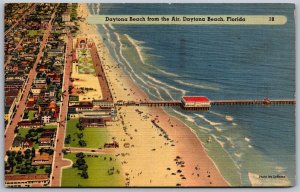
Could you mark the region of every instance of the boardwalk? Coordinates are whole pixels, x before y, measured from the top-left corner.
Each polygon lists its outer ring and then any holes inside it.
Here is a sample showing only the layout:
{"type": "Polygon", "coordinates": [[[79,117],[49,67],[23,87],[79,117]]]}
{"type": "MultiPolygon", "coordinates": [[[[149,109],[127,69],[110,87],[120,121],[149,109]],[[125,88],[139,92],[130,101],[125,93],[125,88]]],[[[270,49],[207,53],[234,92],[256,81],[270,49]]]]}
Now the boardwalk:
{"type": "Polygon", "coordinates": [[[68,147],[64,147],[65,151],[66,150],[70,153],[77,153],[82,152],[88,154],[111,154],[115,152],[117,150],[113,148],[98,149],[96,148],[84,148],[68,147]]]}
{"type": "Polygon", "coordinates": [[[66,59],[64,71],[63,83],[62,92],[63,92],[62,97],[62,103],[60,109],[60,122],[58,127],[56,139],[55,144],[54,156],[53,161],[51,181],[51,186],[54,187],[59,187],[61,183],[62,168],[65,167],[70,166],[70,161],[66,160],[63,159],[63,157],[62,150],[64,146],[64,142],[66,125],[69,97],[69,93],[68,89],[69,89],[71,73],[72,69],[72,56],[69,56],[72,54],[73,46],[73,38],[69,35],[68,34],[68,38],[66,54],[66,59]]]}
{"type": "Polygon", "coordinates": [[[36,75],[36,71],[37,65],[41,59],[41,58],[43,54],[43,50],[47,42],[47,40],[49,36],[52,29],[52,22],[54,19],[56,11],[54,11],[49,22],[49,24],[44,34],[43,39],[40,45],[40,49],[35,62],[32,69],[31,70],[28,75],[28,80],[25,87],[23,91],[22,97],[19,103],[18,102],[18,107],[14,116],[11,122],[7,127],[5,131],[5,145],[4,149],[5,151],[9,150],[13,142],[14,137],[15,135],[14,131],[17,126],[18,122],[20,122],[26,106],[26,103],[28,95],[36,75]]]}
{"type": "Polygon", "coordinates": [[[94,65],[101,89],[102,94],[102,98],[105,100],[109,101],[113,101],[113,98],[105,75],[101,61],[99,56],[97,50],[95,43],[93,43],[91,47],[91,54],[94,65]]]}

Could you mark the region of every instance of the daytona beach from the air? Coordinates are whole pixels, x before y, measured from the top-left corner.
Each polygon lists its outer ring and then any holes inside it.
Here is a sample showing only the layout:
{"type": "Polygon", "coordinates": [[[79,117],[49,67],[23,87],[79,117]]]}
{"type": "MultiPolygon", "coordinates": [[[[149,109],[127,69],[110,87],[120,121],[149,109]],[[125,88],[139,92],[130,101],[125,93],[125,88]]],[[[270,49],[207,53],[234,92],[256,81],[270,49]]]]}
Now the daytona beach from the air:
{"type": "Polygon", "coordinates": [[[5,72],[5,187],[258,187],[294,186],[295,182],[295,48],[294,4],[108,4],[90,3],[86,4],[68,3],[28,3],[24,4],[5,4],[4,62],[5,72]],[[175,15],[184,15],[185,22],[204,21],[224,21],[235,22],[246,21],[246,17],[231,15],[282,15],[287,21],[279,25],[147,25],[113,24],[124,15],[147,15],[138,21],[153,19],[157,15],[174,15],[174,21],[180,21],[175,15]],[[89,17],[103,14],[111,24],[90,24],[89,17]],[[202,17],[189,17],[189,15],[211,15],[202,17]]]}
{"type": "MultiPolygon", "coordinates": [[[[194,22],[197,21],[225,21],[223,20],[230,21],[245,21],[247,20],[243,17],[226,17],[226,19],[225,19],[222,17],[185,17],[185,15],[182,19],[182,21],[194,22]]],[[[105,17],[105,21],[109,21],[113,23],[117,21],[159,21],[159,18],[155,18],[151,17],[147,16],[149,17],[141,17],[137,18],[131,17],[126,18],[114,17],[105,17]]],[[[174,15],[171,19],[171,21],[181,21],[181,18],[179,18],[175,16],[174,15]]],[[[164,21],[168,21],[168,18],[163,18],[162,16],[161,20],[164,21]]]]}

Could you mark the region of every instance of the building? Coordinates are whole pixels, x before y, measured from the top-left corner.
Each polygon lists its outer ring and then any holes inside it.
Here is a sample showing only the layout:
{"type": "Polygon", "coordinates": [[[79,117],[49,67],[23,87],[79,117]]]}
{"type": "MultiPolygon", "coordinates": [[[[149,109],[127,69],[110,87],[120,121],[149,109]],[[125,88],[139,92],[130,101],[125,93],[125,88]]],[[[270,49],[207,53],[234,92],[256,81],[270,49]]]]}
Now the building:
{"type": "Polygon", "coordinates": [[[209,109],[211,106],[210,101],[207,97],[203,96],[183,96],[181,100],[182,107],[185,109],[209,109]]]}
{"type": "Polygon", "coordinates": [[[49,183],[49,179],[48,174],[6,174],[5,177],[5,186],[8,187],[29,187],[33,186],[33,185],[42,187],[48,185],[49,183]]]}
{"type": "Polygon", "coordinates": [[[88,39],[83,37],[79,37],[81,38],[77,38],[76,48],[89,48],[87,47],[88,41],[88,39]]]}
{"type": "Polygon", "coordinates": [[[49,147],[53,146],[53,138],[46,137],[42,137],[38,139],[39,146],[42,147],[49,147]]]}
{"type": "Polygon", "coordinates": [[[32,120],[30,121],[22,121],[18,123],[18,127],[27,128],[42,128],[44,125],[41,121],[37,120],[32,120]]]}
{"type": "Polygon", "coordinates": [[[71,18],[70,16],[70,12],[67,11],[63,13],[62,16],[62,21],[65,22],[70,22],[71,18]]]}
{"type": "Polygon", "coordinates": [[[68,110],[68,116],[70,119],[79,118],[79,114],[77,112],[75,108],[70,107],[68,110]]]}
{"type": "Polygon", "coordinates": [[[98,106],[102,108],[113,108],[114,107],[114,103],[112,101],[102,100],[93,100],[92,102],[94,106],[98,106]]]}
{"type": "Polygon", "coordinates": [[[46,114],[42,116],[42,119],[43,123],[47,124],[48,122],[49,124],[52,116],[48,114],[46,114]]]}
{"type": "Polygon", "coordinates": [[[53,156],[48,154],[49,153],[45,153],[39,154],[41,153],[37,153],[36,152],[35,157],[32,158],[32,163],[30,163],[34,166],[45,165],[50,165],[52,164],[52,160],[53,156]]]}
{"type": "Polygon", "coordinates": [[[101,127],[106,126],[106,122],[109,121],[111,121],[111,117],[104,118],[98,117],[88,117],[84,118],[79,118],[79,123],[84,127],[101,127]]]}

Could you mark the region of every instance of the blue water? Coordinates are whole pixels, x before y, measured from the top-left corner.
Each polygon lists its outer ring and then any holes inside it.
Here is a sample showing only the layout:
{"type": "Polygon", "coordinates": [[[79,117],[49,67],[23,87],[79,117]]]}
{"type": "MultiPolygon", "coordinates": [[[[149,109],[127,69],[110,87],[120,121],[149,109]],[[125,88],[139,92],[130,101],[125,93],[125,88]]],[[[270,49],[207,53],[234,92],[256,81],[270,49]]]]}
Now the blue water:
{"type": "MultiPolygon", "coordinates": [[[[179,99],[184,95],[205,95],[212,100],[223,99],[261,99],[268,97],[272,99],[287,98],[295,98],[295,41],[293,12],[294,6],[290,4],[202,4],[160,4],[101,4],[99,9],[98,4],[88,4],[92,14],[100,14],[123,15],[161,14],[196,15],[214,14],[273,15],[284,15],[289,19],[285,25],[273,26],[262,26],[258,25],[246,26],[240,26],[204,25],[200,26],[158,25],[97,25],[112,56],[123,68],[126,73],[154,100],[166,100],[179,99]]],[[[213,136],[223,147],[238,168],[240,176],[240,185],[249,186],[248,172],[265,175],[279,174],[287,176],[292,186],[295,181],[295,106],[286,106],[242,106],[214,107],[208,112],[188,112],[177,109],[167,109],[169,113],[191,124],[191,128],[197,131],[202,131],[213,136]]],[[[218,163],[218,167],[223,165],[218,163]]]]}

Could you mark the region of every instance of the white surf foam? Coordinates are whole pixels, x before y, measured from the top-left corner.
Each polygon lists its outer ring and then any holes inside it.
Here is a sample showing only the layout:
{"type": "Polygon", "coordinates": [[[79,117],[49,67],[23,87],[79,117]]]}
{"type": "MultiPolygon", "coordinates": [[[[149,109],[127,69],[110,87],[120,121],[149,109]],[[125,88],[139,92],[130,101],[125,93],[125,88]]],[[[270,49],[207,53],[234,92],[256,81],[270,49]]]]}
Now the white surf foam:
{"type": "Polygon", "coordinates": [[[206,132],[211,132],[212,130],[208,128],[198,125],[197,126],[197,127],[205,131],[206,132]]]}
{"type": "Polygon", "coordinates": [[[158,98],[159,97],[162,101],[163,99],[157,87],[152,83],[148,81],[148,84],[152,86],[150,87],[153,88],[157,94],[158,98]]]}
{"type": "Polygon", "coordinates": [[[223,130],[220,128],[216,126],[214,127],[218,132],[222,132],[223,130]]]}
{"type": "Polygon", "coordinates": [[[143,59],[142,51],[141,47],[137,44],[137,41],[132,38],[127,34],[124,35],[128,40],[134,47],[136,51],[137,52],[140,59],[143,64],[145,64],[144,57],[143,59]]]}
{"type": "Polygon", "coordinates": [[[236,153],[235,151],[234,155],[239,158],[242,156],[242,153],[236,153]]]}
{"type": "Polygon", "coordinates": [[[244,138],[246,142],[250,142],[251,141],[248,137],[244,137],[244,138]]]}
{"type": "Polygon", "coordinates": [[[186,90],[180,89],[178,88],[163,82],[162,82],[159,80],[147,74],[143,73],[147,78],[158,84],[163,85],[167,87],[180,92],[184,95],[185,95],[187,91],[186,90]]]}
{"type": "Polygon", "coordinates": [[[209,120],[203,115],[194,113],[194,115],[195,115],[203,120],[213,126],[222,125],[222,123],[218,122],[214,122],[209,120]]]}
{"type": "Polygon", "coordinates": [[[133,69],[130,63],[125,57],[122,52],[123,47],[124,47],[121,41],[120,35],[118,33],[114,32],[114,34],[115,34],[120,45],[120,48],[119,52],[121,57],[125,62],[132,72],[133,75],[134,73],[134,76],[140,80],[140,81],[146,85],[148,84],[138,75],[136,73],[133,69]]]}
{"type": "Polygon", "coordinates": [[[155,67],[156,69],[162,73],[167,75],[170,76],[175,77],[179,77],[179,75],[172,73],[168,72],[157,67],[155,67]]]}
{"type": "Polygon", "coordinates": [[[179,84],[188,86],[197,88],[211,90],[216,90],[214,91],[220,90],[219,88],[206,85],[201,84],[197,84],[185,82],[181,80],[175,80],[175,82],[179,83],[179,84]]]}
{"type": "Polygon", "coordinates": [[[97,13],[99,16],[100,12],[100,3],[98,3],[97,6],[97,13]]]}
{"type": "Polygon", "coordinates": [[[174,112],[180,115],[186,119],[187,120],[191,122],[194,122],[195,121],[193,117],[189,116],[178,111],[174,109],[173,110],[174,112]]]}
{"type": "Polygon", "coordinates": [[[166,92],[166,93],[170,98],[170,99],[174,101],[175,100],[167,89],[163,87],[160,88],[166,92]]]}
{"type": "Polygon", "coordinates": [[[232,116],[226,115],[225,118],[227,121],[233,121],[234,119],[232,116]]]}
{"type": "Polygon", "coordinates": [[[219,139],[216,135],[212,134],[212,137],[220,144],[222,148],[224,148],[225,142],[221,141],[220,138],[219,139]]]}
{"type": "Polygon", "coordinates": [[[225,115],[212,111],[208,111],[211,113],[217,116],[221,117],[225,117],[225,115]]]}
{"type": "Polygon", "coordinates": [[[115,28],[112,24],[108,24],[109,27],[113,30],[115,30],[115,28]]]}

